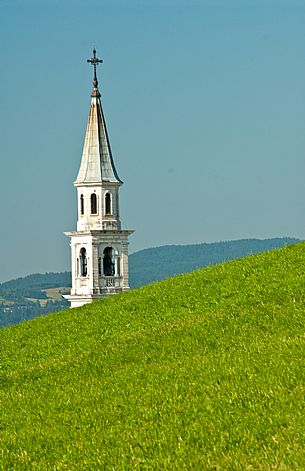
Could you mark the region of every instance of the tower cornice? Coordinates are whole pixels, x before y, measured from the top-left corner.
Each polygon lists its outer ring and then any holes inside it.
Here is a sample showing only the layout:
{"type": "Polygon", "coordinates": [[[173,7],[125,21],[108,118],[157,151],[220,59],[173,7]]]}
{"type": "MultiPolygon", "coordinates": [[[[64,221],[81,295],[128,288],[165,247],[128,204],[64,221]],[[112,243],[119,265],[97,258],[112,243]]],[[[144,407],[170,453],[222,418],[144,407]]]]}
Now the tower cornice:
{"type": "Polygon", "coordinates": [[[74,183],[74,186],[77,187],[84,187],[84,186],[93,188],[94,187],[102,187],[106,188],[110,187],[115,188],[119,188],[124,183],[121,181],[114,181],[101,180],[86,182],[78,182],[77,179],[74,183]]]}
{"type": "Polygon", "coordinates": [[[64,235],[71,237],[86,237],[91,236],[95,238],[97,238],[100,236],[110,235],[112,237],[119,238],[122,236],[128,236],[134,233],[136,231],[132,230],[126,230],[122,229],[124,230],[94,230],[74,231],[70,231],[64,232],[64,235]]]}

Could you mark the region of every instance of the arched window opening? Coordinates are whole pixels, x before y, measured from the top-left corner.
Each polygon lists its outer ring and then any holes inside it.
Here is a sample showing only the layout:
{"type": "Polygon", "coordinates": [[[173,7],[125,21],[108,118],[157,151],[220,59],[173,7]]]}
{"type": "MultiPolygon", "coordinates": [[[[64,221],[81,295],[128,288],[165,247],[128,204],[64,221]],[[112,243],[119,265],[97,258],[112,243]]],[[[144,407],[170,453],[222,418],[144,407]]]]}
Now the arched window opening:
{"type": "Polygon", "coordinates": [[[104,255],[103,260],[103,270],[104,276],[114,276],[115,274],[115,266],[114,253],[114,249],[111,247],[106,247],[103,252],[104,255]]]}
{"type": "Polygon", "coordinates": [[[111,195],[110,193],[106,193],[105,198],[105,214],[108,215],[112,214],[111,205],[111,195]]]}
{"type": "Polygon", "coordinates": [[[97,197],[95,193],[92,193],[91,196],[91,214],[97,214],[97,197]]]}
{"type": "Polygon", "coordinates": [[[80,251],[80,273],[83,277],[87,276],[87,262],[86,249],[84,248],[83,247],[80,251]]]}
{"type": "Polygon", "coordinates": [[[81,194],[80,199],[80,214],[83,215],[84,215],[84,198],[83,194],[81,194]]]}

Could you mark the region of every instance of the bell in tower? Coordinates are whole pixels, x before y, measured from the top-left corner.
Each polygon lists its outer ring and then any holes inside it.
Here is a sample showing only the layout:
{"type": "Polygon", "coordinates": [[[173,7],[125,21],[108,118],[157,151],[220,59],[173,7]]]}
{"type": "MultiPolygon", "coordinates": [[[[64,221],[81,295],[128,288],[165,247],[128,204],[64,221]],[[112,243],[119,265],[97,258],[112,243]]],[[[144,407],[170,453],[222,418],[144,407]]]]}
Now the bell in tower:
{"type": "Polygon", "coordinates": [[[101,96],[98,85],[96,66],[103,61],[96,57],[96,50],[94,49],[92,58],[87,61],[92,64],[94,69],[93,84],[89,116],[81,162],[77,178],[74,184],[77,189],[78,210],[77,231],[64,233],[70,237],[72,264],[72,285],[71,294],[64,297],[70,302],[72,308],[91,302],[96,299],[129,290],[128,273],[128,238],[134,231],[121,229],[119,206],[119,189],[123,183],[118,176],[114,163],[101,102],[101,96]]]}

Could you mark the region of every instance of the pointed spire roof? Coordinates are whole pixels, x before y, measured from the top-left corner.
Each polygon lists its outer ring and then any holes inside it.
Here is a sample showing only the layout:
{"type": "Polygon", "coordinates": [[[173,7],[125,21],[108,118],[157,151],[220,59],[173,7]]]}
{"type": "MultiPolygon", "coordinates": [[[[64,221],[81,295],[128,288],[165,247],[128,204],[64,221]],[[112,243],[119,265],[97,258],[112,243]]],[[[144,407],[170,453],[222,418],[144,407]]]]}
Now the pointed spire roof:
{"type": "Polygon", "coordinates": [[[80,167],[75,184],[81,184],[103,182],[112,182],[122,183],[116,171],[113,159],[108,135],[100,98],[101,96],[98,87],[98,82],[96,72],[96,66],[103,61],[96,57],[96,51],[94,48],[93,53],[93,58],[86,61],[94,65],[93,89],[91,95],[91,102],[88,122],[80,167]]]}

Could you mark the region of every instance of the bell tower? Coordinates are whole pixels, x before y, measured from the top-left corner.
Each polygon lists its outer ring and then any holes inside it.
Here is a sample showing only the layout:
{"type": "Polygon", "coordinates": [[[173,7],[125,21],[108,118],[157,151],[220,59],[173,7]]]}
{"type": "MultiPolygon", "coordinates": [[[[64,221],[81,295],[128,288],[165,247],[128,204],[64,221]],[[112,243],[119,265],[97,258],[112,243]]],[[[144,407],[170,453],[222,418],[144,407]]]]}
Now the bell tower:
{"type": "Polygon", "coordinates": [[[93,65],[94,71],[89,116],[81,162],[77,178],[74,184],[77,189],[78,212],[77,227],[76,232],[66,232],[65,234],[70,237],[72,264],[72,285],[71,294],[64,297],[70,302],[72,308],[91,302],[96,299],[129,290],[128,275],[128,238],[134,231],[121,229],[119,206],[119,188],[123,183],[118,176],[114,163],[101,102],[101,96],[98,85],[96,66],[103,61],[96,57],[96,50],[94,49],[92,58],[86,61],[93,65]]]}

